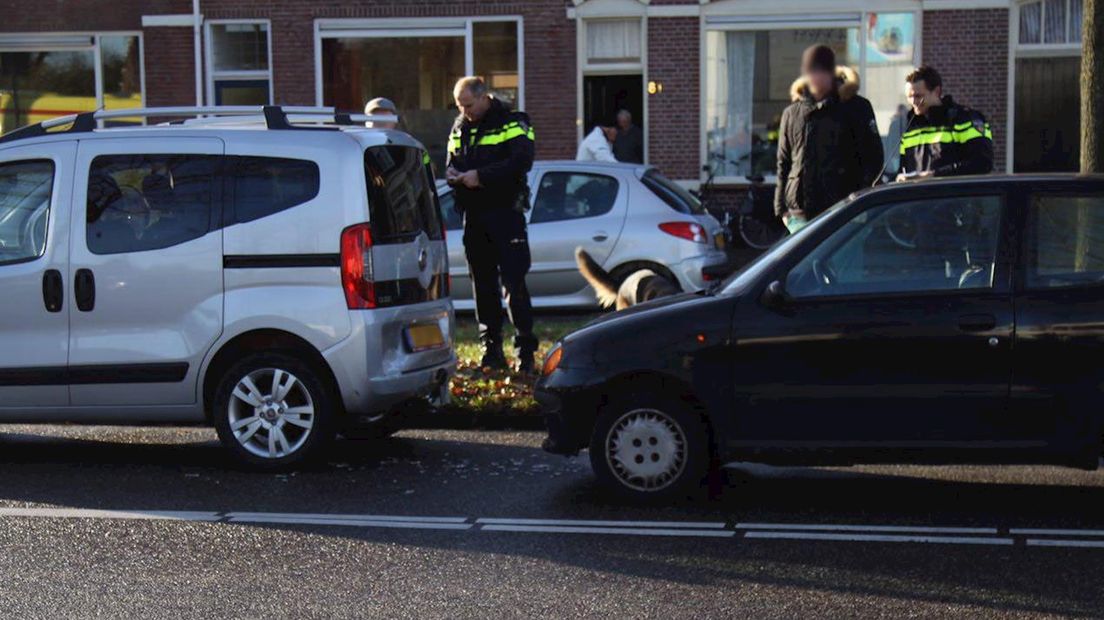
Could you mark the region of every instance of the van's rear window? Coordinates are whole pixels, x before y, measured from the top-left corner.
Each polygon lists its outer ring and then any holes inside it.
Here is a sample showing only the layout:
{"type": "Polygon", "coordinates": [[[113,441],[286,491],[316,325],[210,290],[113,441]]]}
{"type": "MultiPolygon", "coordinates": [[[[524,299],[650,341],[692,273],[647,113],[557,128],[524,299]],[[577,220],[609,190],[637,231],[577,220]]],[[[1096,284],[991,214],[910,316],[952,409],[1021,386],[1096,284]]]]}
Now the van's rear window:
{"type": "Polygon", "coordinates": [[[367,148],[364,155],[364,162],[370,213],[370,222],[374,243],[404,243],[424,232],[432,240],[442,240],[443,230],[435,196],[433,177],[423,159],[423,152],[413,147],[389,145],[367,148]]]}

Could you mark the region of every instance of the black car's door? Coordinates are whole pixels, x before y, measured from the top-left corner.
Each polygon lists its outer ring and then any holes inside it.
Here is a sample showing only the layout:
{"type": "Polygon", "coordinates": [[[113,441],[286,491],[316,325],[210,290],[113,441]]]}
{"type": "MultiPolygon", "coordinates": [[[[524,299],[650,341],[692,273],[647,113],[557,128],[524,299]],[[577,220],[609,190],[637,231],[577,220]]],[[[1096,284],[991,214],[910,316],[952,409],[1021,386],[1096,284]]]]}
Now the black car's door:
{"type": "Polygon", "coordinates": [[[1075,443],[1088,443],[1099,453],[1100,429],[1092,424],[1100,421],[1100,392],[1104,379],[1100,358],[1104,345],[1104,184],[1083,182],[1049,186],[1035,185],[1035,191],[1023,197],[1023,250],[1018,272],[1016,304],[1017,335],[1011,396],[1013,409],[1025,422],[1025,432],[1075,443]]]}
{"type": "Polygon", "coordinates": [[[854,210],[853,216],[779,275],[788,298],[781,308],[754,307],[755,319],[734,327],[736,360],[734,383],[741,442],[828,446],[952,446],[955,442],[1002,439],[1007,435],[1006,409],[1010,378],[1013,319],[1006,248],[1002,246],[1005,198],[1002,193],[935,195],[920,199],[920,189],[907,201],[885,202],[854,210]]]}

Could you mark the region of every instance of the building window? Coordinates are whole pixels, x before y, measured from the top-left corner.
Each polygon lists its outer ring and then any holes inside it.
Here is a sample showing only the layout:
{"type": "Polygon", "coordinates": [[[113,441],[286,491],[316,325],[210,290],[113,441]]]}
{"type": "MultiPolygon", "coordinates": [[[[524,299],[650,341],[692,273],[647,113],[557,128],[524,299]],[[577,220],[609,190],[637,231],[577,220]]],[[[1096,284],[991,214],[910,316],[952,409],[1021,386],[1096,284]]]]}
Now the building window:
{"type": "Polygon", "coordinates": [[[887,155],[887,167],[893,169],[897,163],[894,155],[907,110],[904,78],[917,61],[917,21],[915,12],[859,13],[795,18],[791,16],[714,16],[706,21],[704,89],[704,156],[719,178],[737,181],[757,176],[774,178],[778,132],[782,112],[792,101],[792,87],[799,76],[801,54],[809,45],[824,44],[835,50],[837,65],[852,68],[860,78],[862,94],[871,101],[887,155]]]}
{"type": "Polygon", "coordinates": [[[447,18],[362,20],[356,19],[319,20],[316,25],[318,38],[317,97],[319,105],[333,106],[341,110],[361,110],[366,102],[375,97],[387,97],[396,103],[401,126],[425,145],[439,171],[443,169],[448,131],[456,115],[452,89],[457,79],[468,74],[481,75],[487,81],[493,94],[512,108],[524,109],[523,41],[521,17],[452,19],[447,18]],[[397,58],[410,70],[395,71],[397,58]]]}
{"type": "Polygon", "coordinates": [[[621,63],[640,63],[642,59],[642,23],[640,19],[602,20],[590,20],[586,21],[587,61],[594,64],[621,63]]]}
{"type": "Polygon", "coordinates": [[[1079,103],[1082,12],[1082,0],[1034,0],[1019,4],[1013,28],[1015,36],[1013,133],[1012,142],[1012,168],[1013,172],[1048,171],[1074,171],[1078,169],[1080,141],[1080,107],[1079,103]]]}
{"type": "Polygon", "coordinates": [[[711,30],[706,33],[706,148],[710,163],[719,177],[770,176],[775,171],[779,121],[783,111],[791,102],[791,87],[798,76],[801,54],[806,47],[818,43],[827,44],[835,50],[839,65],[857,64],[858,58],[850,55],[851,43],[859,38],[857,28],[819,28],[760,31],[733,31],[711,30]]]}
{"type": "Polygon", "coordinates": [[[206,25],[206,53],[208,102],[214,105],[265,105],[271,103],[271,75],[269,24],[265,21],[211,20],[206,25]]]}
{"type": "Polygon", "coordinates": [[[1020,45],[1048,45],[1079,44],[1081,40],[1081,31],[1083,15],[1083,0],[1037,0],[1021,4],[1019,8],[1019,33],[1018,40],[1020,45]]]}
{"type": "MultiPolygon", "coordinates": [[[[108,34],[42,35],[0,35],[0,132],[5,133],[21,126],[64,115],[106,109],[140,108],[143,104],[143,84],[141,62],[141,36],[129,33],[108,34]]],[[[142,122],[136,119],[112,119],[108,124],[129,124],[142,122]]]]}

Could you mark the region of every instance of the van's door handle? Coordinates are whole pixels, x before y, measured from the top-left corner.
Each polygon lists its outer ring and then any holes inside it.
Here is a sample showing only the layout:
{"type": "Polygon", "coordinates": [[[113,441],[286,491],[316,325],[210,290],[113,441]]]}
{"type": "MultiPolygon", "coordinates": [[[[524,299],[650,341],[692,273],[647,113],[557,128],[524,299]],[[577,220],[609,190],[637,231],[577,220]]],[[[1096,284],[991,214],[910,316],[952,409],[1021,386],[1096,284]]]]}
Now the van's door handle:
{"type": "Polygon", "coordinates": [[[63,306],[64,293],[63,292],[63,279],[60,272],[55,269],[49,269],[43,273],[42,288],[43,298],[45,307],[48,312],[55,313],[60,312],[63,306]]]}
{"type": "Polygon", "coordinates": [[[96,296],[94,275],[92,271],[88,269],[78,269],[75,275],[75,281],[74,288],[76,303],[78,310],[85,312],[93,310],[96,296]]]}
{"type": "Polygon", "coordinates": [[[608,239],[608,235],[604,232],[598,232],[593,235],[592,239],[596,242],[603,242],[608,239]]]}
{"type": "Polygon", "coordinates": [[[958,325],[960,330],[970,332],[980,332],[992,330],[996,327],[997,321],[995,315],[985,314],[970,314],[961,316],[958,318],[958,325]]]}

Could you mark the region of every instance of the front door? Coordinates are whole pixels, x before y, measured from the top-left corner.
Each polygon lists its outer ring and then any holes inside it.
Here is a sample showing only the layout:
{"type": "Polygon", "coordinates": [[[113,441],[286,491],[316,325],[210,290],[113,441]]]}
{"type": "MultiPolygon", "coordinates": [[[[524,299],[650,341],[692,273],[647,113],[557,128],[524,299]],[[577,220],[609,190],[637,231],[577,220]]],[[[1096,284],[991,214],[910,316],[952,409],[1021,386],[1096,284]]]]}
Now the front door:
{"type": "Polygon", "coordinates": [[[81,142],[78,154],[71,241],[70,313],[70,392],[73,406],[184,405],[196,402],[196,380],[202,358],[221,333],[223,320],[222,233],[219,223],[218,173],[223,147],[221,140],[206,138],[121,138],[81,142]]]}
{"type": "Polygon", "coordinates": [[[589,172],[559,170],[543,172],[539,177],[529,224],[529,237],[532,265],[526,280],[532,297],[559,296],[577,294],[587,286],[577,267],[574,255],[575,248],[582,246],[600,265],[605,263],[620,235],[627,211],[628,189],[614,176],[589,172]]]}
{"type": "Polygon", "coordinates": [[[790,300],[780,309],[766,310],[748,338],[737,338],[737,415],[743,438],[849,448],[862,447],[947,446],[980,440],[1007,439],[1012,425],[1007,412],[1012,357],[1013,313],[1006,261],[999,256],[1004,198],[998,195],[945,197],[877,205],[856,214],[794,265],[782,279],[790,300]]]}
{"type": "Polygon", "coordinates": [[[68,405],[69,399],[66,376],[69,328],[69,309],[63,297],[68,274],[68,220],[76,142],[54,142],[48,144],[11,148],[0,151],[0,410],[24,407],[55,407],[68,405]]]}

